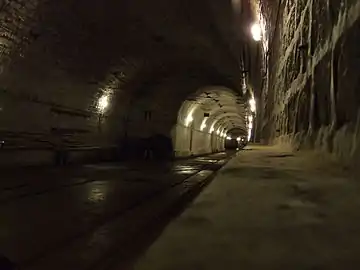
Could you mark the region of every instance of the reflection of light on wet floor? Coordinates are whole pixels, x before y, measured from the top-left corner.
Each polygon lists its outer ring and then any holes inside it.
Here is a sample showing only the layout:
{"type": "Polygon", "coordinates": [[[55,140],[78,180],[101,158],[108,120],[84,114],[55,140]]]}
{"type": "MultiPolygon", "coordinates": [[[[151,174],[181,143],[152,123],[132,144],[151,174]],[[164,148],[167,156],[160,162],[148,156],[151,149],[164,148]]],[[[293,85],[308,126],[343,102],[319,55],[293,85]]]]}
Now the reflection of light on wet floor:
{"type": "Polygon", "coordinates": [[[192,174],[199,170],[198,167],[199,166],[183,165],[174,165],[172,169],[176,174],[192,174]]]}
{"type": "Polygon", "coordinates": [[[215,163],[219,161],[216,159],[212,159],[200,158],[196,158],[198,159],[194,159],[194,161],[201,162],[211,163],[215,163]]]}
{"type": "Polygon", "coordinates": [[[176,171],[173,173],[178,174],[193,174],[197,172],[199,170],[192,169],[194,170],[184,170],[176,171]]]}
{"type": "Polygon", "coordinates": [[[107,184],[101,183],[102,184],[97,183],[93,183],[95,184],[90,185],[88,196],[88,201],[95,203],[97,203],[105,200],[108,191],[108,187],[107,184]]]}

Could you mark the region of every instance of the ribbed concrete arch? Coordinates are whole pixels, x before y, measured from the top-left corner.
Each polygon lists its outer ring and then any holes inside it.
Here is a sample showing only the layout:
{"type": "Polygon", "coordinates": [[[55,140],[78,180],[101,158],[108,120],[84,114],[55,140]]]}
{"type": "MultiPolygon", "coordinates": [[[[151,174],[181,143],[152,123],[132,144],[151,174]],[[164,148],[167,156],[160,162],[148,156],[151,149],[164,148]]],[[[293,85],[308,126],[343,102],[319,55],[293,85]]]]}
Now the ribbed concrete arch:
{"type": "Polygon", "coordinates": [[[226,113],[219,117],[214,123],[214,125],[215,127],[221,125],[221,126],[225,126],[226,125],[227,127],[232,125],[231,122],[234,122],[233,128],[234,127],[244,129],[246,128],[246,124],[244,118],[239,116],[239,115],[232,113],[226,113]],[[235,124],[234,120],[236,120],[236,122],[235,124]],[[236,126],[235,125],[236,123],[236,126]]]}
{"type": "Polygon", "coordinates": [[[224,87],[214,86],[200,89],[188,98],[182,105],[179,112],[178,118],[178,122],[185,124],[186,117],[190,114],[194,112],[196,108],[206,113],[209,113],[209,118],[215,119],[218,115],[228,111],[237,112],[240,114],[244,114],[244,107],[243,103],[238,103],[237,98],[240,94],[235,92],[231,89],[224,87]]]}
{"type": "Polygon", "coordinates": [[[237,119],[237,124],[240,126],[236,126],[240,128],[245,128],[245,124],[244,117],[243,117],[236,113],[224,113],[217,117],[212,124],[214,128],[218,127],[220,125],[222,126],[230,122],[230,119],[237,119]]]}
{"type": "Polygon", "coordinates": [[[227,134],[231,133],[230,131],[234,129],[237,129],[242,131],[242,134],[243,136],[248,135],[248,131],[247,128],[242,126],[242,120],[240,120],[237,118],[234,118],[230,119],[221,125],[223,126],[227,133],[227,134]]]}
{"type": "Polygon", "coordinates": [[[227,115],[225,116],[232,115],[239,116],[241,120],[242,119],[245,119],[245,111],[240,111],[240,112],[237,110],[232,110],[230,109],[225,111],[221,110],[218,111],[217,114],[215,114],[209,118],[209,122],[213,124],[217,122],[222,116],[227,115]]]}

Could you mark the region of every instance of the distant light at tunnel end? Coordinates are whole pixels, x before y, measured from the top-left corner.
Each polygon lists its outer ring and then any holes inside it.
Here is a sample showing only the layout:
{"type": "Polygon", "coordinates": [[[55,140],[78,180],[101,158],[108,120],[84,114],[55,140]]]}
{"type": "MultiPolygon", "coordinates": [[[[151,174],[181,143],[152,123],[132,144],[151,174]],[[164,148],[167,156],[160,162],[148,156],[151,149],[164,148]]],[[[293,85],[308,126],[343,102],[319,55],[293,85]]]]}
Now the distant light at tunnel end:
{"type": "Polygon", "coordinates": [[[261,27],[259,23],[254,23],[251,27],[251,32],[252,36],[255,41],[261,41],[262,37],[262,31],[261,27]]]}

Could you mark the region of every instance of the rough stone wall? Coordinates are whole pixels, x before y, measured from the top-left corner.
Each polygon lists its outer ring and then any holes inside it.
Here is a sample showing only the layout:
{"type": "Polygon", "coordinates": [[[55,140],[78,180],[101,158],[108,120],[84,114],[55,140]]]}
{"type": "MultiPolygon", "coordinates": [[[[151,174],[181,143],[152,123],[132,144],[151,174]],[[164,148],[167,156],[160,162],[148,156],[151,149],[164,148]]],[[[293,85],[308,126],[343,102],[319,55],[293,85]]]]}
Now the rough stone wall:
{"type": "Polygon", "coordinates": [[[297,148],[304,147],[316,148],[332,152],[347,161],[354,160],[358,154],[360,145],[359,120],[360,95],[358,70],[360,66],[360,52],[359,48],[360,36],[360,2],[356,0],[283,0],[280,6],[278,19],[276,21],[276,7],[265,7],[271,27],[272,35],[270,42],[269,61],[269,74],[268,89],[263,90],[263,98],[267,104],[263,121],[263,137],[269,141],[279,140],[292,142],[297,148]]]}

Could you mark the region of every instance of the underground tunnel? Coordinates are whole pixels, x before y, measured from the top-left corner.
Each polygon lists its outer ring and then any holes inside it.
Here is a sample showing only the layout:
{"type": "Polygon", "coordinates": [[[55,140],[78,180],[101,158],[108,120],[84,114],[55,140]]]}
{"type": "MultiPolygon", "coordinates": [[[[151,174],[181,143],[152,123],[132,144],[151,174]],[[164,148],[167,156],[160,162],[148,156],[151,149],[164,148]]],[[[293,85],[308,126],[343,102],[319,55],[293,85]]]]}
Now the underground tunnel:
{"type": "Polygon", "coordinates": [[[0,225],[0,253],[24,269],[130,269],[139,260],[138,269],[218,269],[225,265],[227,269],[237,269],[243,264],[249,269],[263,269],[263,265],[328,269],[345,269],[357,260],[355,254],[359,247],[346,235],[346,231],[354,231],[353,239],[360,239],[356,225],[358,199],[357,173],[360,154],[359,108],[360,102],[358,71],[360,64],[358,43],[360,39],[360,2],[356,0],[160,0],[154,1],[76,0],[0,0],[0,215],[3,219],[0,225]],[[184,234],[197,240],[198,259],[188,256],[174,260],[172,266],[161,254],[188,247],[175,236],[184,234]],[[201,231],[227,239],[239,237],[249,244],[248,249],[206,238],[201,231]],[[333,255],[335,243],[343,250],[331,259],[320,254],[322,249],[333,255]],[[287,236],[287,240],[272,239],[269,233],[287,236]],[[278,248],[265,255],[272,243],[278,248]],[[216,257],[224,264],[209,263],[216,257]],[[240,259],[224,259],[238,253],[240,259]],[[227,253],[215,252],[222,245],[227,253]],[[272,217],[278,218],[279,226],[275,226],[272,217]],[[242,221],[235,219],[239,215],[245,216],[242,221]],[[259,225],[259,232],[255,232],[255,223],[259,225]],[[258,259],[251,257],[251,249],[258,259]]]}

